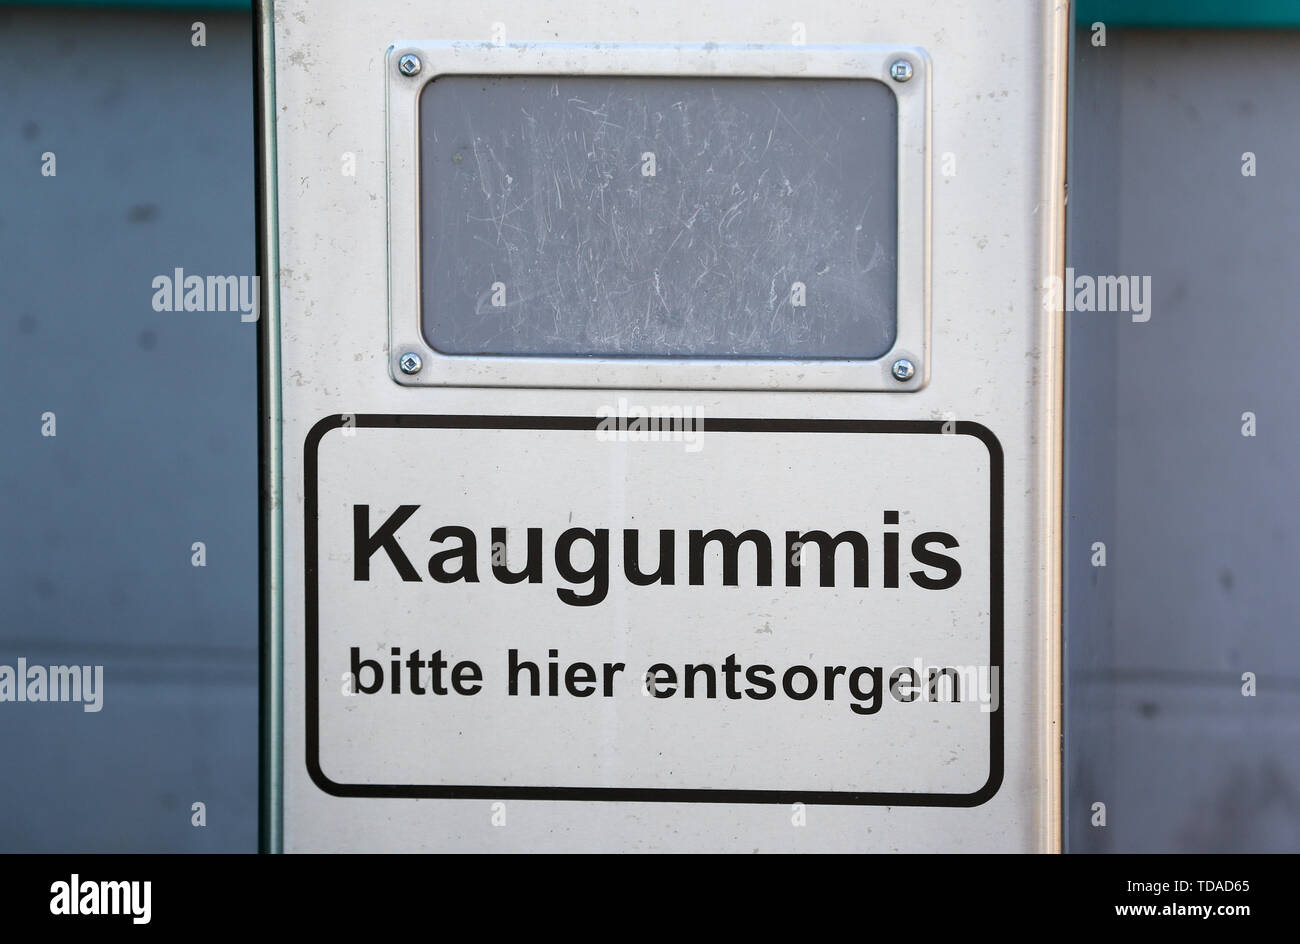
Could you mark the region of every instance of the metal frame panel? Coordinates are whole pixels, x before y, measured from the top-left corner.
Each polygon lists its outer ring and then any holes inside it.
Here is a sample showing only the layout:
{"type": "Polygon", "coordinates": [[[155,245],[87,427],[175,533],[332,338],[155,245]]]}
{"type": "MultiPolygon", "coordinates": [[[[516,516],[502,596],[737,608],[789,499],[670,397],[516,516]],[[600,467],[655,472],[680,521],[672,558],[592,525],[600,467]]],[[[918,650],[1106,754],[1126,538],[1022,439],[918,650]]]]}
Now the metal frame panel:
{"type": "Polygon", "coordinates": [[[917,390],[928,377],[928,113],[929,61],[922,48],[868,45],[800,46],[698,44],[398,42],[388,48],[385,59],[388,142],[390,374],[400,384],[415,386],[667,387],[676,388],[855,390],[917,390]],[[897,335],[891,350],[873,360],[743,359],[445,355],[430,347],[420,330],[419,105],[421,91],[440,75],[571,75],[865,79],[879,81],[894,93],[898,110],[897,335]],[[915,70],[909,81],[895,82],[889,76],[890,63],[904,58],[915,70]],[[413,376],[402,372],[398,362],[408,351],[419,355],[425,367],[413,376]],[[416,76],[406,77],[397,64],[407,53],[418,56],[423,67],[416,76]],[[910,360],[917,373],[901,382],[890,371],[898,359],[910,360]]]}

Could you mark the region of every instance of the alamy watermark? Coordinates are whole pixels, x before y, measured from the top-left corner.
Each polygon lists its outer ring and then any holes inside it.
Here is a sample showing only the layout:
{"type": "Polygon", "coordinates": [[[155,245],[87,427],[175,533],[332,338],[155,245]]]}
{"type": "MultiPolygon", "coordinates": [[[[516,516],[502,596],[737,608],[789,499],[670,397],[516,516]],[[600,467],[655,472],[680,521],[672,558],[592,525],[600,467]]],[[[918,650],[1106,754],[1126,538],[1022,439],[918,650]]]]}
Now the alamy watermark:
{"type": "Polygon", "coordinates": [[[643,406],[629,404],[626,398],[620,397],[616,406],[604,405],[597,410],[597,416],[602,418],[596,427],[596,439],[603,442],[675,442],[685,444],[685,452],[698,452],[703,447],[704,411],[701,406],[643,406]]]}
{"type": "Polygon", "coordinates": [[[1070,267],[1065,270],[1065,277],[1053,276],[1045,287],[1043,298],[1044,310],[1071,312],[1129,312],[1133,323],[1144,323],[1150,320],[1152,299],[1152,276],[1124,275],[1107,275],[1103,276],[1081,275],[1076,276],[1074,268],[1070,267]]]}
{"type": "Polygon", "coordinates": [[[205,276],[185,275],[183,269],[176,267],[171,275],[159,275],[152,280],[151,286],[155,291],[151,302],[154,311],[187,311],[216,312],[239,311],[241,322],[249,323],[258,321],[260,280],[258,276],[214,275],[205,276]]]}
{"type": "Polygon", "coordinates": [[[80,874],[72,873],[68,881],[56,881],[51,886],[50,914],[78,916],[129,915],[133,923],[138,925],[151,923],[151,881],[89,881],[81,879],[80,874]]]}
{"type": "Polygon", "coordinates": [[[80,702],[84,712],[99,712],[103,705],[103,665],[89,665],[29,665],[25,658],[19,657],[14,665],[0,665],[0,702],[80,702]]]}

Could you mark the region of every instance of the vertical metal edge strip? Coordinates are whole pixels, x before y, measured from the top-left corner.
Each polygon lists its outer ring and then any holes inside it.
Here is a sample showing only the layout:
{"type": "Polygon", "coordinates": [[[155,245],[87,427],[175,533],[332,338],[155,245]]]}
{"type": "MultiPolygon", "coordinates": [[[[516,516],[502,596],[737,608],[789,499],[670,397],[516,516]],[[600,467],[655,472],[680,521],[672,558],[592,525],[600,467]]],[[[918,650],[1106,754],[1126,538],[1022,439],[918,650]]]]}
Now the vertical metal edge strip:
{"type": "Polygon", "coordinates": [[[258,844],[260,853],[280,853],[283,847],[283,536],[279,300],[278,283],[278,224],[276,174],[274,0],[256,0],[251,11],[254,38],[257,261],[260,289],[257,355],[259,488],[259,763],[258,844]]]}
{"type": "MultiPolygon", "coordinates": [[[[1064,312],[1052,309],[1041,312],[1039,324],[1040,380],[1036,408],[1041,412],[1045,434],[1039,455],[1041,465],[1037,479],[1044,492],[1040,507],[1044,517],[1036,523],[1041,550],[1039,582],[1039,634],[1042,645],[1042,701],[1045,711],[1038,748],[1046,772],[1040,816],[1043,852],[1061,853],[1063,846],[1062,788],[1063,784],[1062,671],[1063,645],[1062,618],[1062,580],[1064,397],[1064,312]]],[[[1044,288],[1063,275],[1065,244],[1066,125],[1068,98],[1068,57],[1071,33],[1071,0],[1058,0],[1043,14],[1044,72],[1041,91],[1043,120],[1040,243],[1046,254],[1039,264],[1041,281],[1035,288],[1036,299],[1041,299],[1044,288]]]]}

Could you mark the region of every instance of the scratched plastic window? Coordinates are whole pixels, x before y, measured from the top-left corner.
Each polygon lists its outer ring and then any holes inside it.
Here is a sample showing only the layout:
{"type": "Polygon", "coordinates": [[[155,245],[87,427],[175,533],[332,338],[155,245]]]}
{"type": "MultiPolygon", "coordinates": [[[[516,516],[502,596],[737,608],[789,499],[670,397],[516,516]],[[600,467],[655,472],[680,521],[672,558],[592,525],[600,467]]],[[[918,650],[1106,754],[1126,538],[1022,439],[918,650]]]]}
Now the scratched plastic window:
{"type": "Polygon", "coordinates": [[[446,354],[654,357],[870,359],[887,353],[896,335],[896,106],[891,90],[871,80],[511,76],[443,76],[427,86],[420,99],[422,324],[429,345],[446,354]]]}

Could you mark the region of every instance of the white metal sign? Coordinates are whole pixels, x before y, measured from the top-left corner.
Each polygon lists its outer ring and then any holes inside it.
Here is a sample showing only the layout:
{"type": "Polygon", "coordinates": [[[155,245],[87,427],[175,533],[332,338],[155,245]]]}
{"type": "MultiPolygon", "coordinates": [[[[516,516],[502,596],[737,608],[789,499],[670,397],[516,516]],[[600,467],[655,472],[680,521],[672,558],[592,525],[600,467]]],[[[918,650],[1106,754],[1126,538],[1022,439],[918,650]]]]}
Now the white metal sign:
{"type": "Polygon", "coordinates": [[[339,797],[469,797],[966,806],[988,799],[1002,779],[1002,476],[1000,447],[988,429],[968,424],[702,419],[666,425],[581,418],[385,415],[328,418],[312,429],[306,458],[307,706],[308,765],[318,786],[339,797]]]}
{"type": "Polygon", "coordinates": [[[474,6],[376,0],[361,18],[342,0],[279,0],[262,5],[263,227],[266,502],[265,844],[286,851],[894,850],[1045,851],[1059,849],[1059,316],[1041,303],[1061,264],[1066,4],[805,2],[660,0],[651,17],[598,0],[504,1],[487,16],[474,6]]]}

